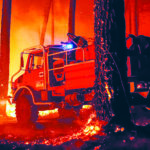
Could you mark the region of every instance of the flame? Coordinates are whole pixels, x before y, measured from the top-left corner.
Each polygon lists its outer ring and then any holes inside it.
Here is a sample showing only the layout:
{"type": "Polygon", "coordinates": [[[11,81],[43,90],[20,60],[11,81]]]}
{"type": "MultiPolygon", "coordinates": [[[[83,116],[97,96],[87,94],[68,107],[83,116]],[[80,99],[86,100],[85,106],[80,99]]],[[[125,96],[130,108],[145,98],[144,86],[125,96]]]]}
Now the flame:
{"type": "Polygon", "coordinates": [[[85,109],[91,109],[92,107],[92,105],[83,105],[82,108],[85,109]]]}
{"type": "Polygon", "coordinates": [[[83,130],[84,134],[87,135],[92,136],[96,134],[101,130],[102,124],[99,124],[99,123],[98,119],[97,121],[92,123],[92,118],[96,117],[95,114],[92,114],[89,119],[88,118],[87,124],[83,130]]]}
{"type": "Polygon", "coordinates": [[[111,95],[110,90],[109,92],[109,88],[106,82],[105,88],[107,92],[108,96],[109,101],[110,100],[112,96],[111,95]]]}
{"type": "Polygon", "coordinates": [[[50,115],[52,119],[53,116],[54,117],[58,117],[59,116],[58,112],[58,108],[56,108],[52,110],[39,111],[39,117],[45,117],[50,115]]]}
{"type": "MultiPolygon", "coordinates": [[[[25,139],[24,143],[28,145],[29,144],[37,144],[54,145],[52,146],[60,145],[65,142],[76,139],[78,140],[87,141],[92,138],[93,140],[93,136],[98,135],[102,136],[106,136],[106,133],[103,132],[103,126],[105,126],[108,122],[101,120],[100,121],[97,117],[96,119],[96,112],[92,111],[92,112],[89,116],[87,120],[86,119],[81,121],[81,128],[76,132],[69,135],[64,136],[60,136],[56,138],[48,139],[43,139],[43,141],[36,140],[32,141],[26,141],[25,139]]],[[[15,107],[14,103],[13,105],[8,102],[6,104],[6,110],[7,116],[13,117],[17,116],[15,114],[15,107]]],[[[52,116],[52,115],[56,116],[56,114],[60,114],[58,112],[58,108],[57,108],[53,110],[39,111],[39,116],[43,116],[41,117],[48,116],[52,116]]],[[[92,106],[93,105],[83,105],[82,109],[85,111],[89,111],[86,114],[91,110],[92,106]]]]}
{"type": "Polygon", "coordinates": [[[100,120],[96,118],[96,113],[92,113],[87,121],[81,129],[77,132],[72,134],[73,135],[68,135],[60,137],[55,138],[53,139],[45,140],[42,142],[38,144],[52,145],[50,144],[54,145],[52,146],[60,145],[65,142],[75,139],[80,139],[84,141],[88,141],[89,139],[95,135],[107,136],[106,135],[106,133],[104,133],[102,127],[108,123],[109,122],[104,121],[100,121],[100,120]]]}
{"type": "MultiPolygon", "coordinates": [[[[10,104],[8,101],[4,103],[6,103],[6,114],[8,117],[12,117],[15,118],[16,116],[15,111],[16,105],[14,104],[10,104]]],[[[52,110],[39,111],[39,117],[45,117],[50,115],[51,113],[51,117],[58,117],[59,116],[58,112],[58,108],[56,108],[52,110]]],[[[92,105],[84,105],[83,104],[82,109],[92,109],[92,105]]],[[[8,93],[10,94],[8,95],[11,95],[10,92],[11,94],[10,89],[8,93]]],[[[10,101],[11,103],[11,100],[10,101]]]]}
{"type": "MultiPolygon", "coordinates": [[[[6,114],[8,117],[12,117],[15,118],[16,117],[15,108],[16,110],[16,105],[14,104],[10,104],[7,100],[6,105],[6,114]]],[[[43,117],[51,115],[49,116],[53,117],[57,117],[58,115],[58,108],[51,110],[39,111],[39,117],[43,117]]]]}
{"type": "Polygon", "coordinates": [[[8,117],[12,117],[15,118],[16,116],[15,111],[16,105],[14,104],[10,104],[7,100],[6,105],[6,114],[8,117]]]}

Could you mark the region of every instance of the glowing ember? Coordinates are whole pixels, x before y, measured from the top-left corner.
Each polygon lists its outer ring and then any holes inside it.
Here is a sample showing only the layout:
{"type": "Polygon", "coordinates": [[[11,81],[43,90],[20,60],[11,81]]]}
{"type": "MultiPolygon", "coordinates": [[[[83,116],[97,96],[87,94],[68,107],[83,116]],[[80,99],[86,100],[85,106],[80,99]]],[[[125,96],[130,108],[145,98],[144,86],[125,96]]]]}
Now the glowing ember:
{"type": "Polygon", "coordinates": [[[116,128],[114,132],[123,132],[125,130],[124,127],[121,127],[121,128],[118,126],[116,126],[116,128]]]}
{"type": "MultiPolygon", "coordinates": [[[[26,145],[31,144],[38,144],[53,145],[53,146],[57,145],[61,145],[62,143],[70,141],[75,139],[85,141],[87,141],[92,138],[92,140],[94,135],[106,136],[106,133],[102,132],[104,131],[102,127],[106,125],[108,122],[101,120],[100,121],[97,117],[96,119],[96,113],[94,112],[92,113],[91,113],[87,120],[82,120],[82,124],[80,129],[77,131],[71,134],[68,134],[64,136],[59,136],[55,138],[52,138],[40,140],[36,139],[32,141],[24,140],[24,142],[22,142],[26,145]]],[[[59,116],[58,109],[55,109],[53,110],[39,111],[39,116],[56,116],[57,113],[59,116]]],[[[7,114],[8,116],[15,117],[15,105],[10,105],[7,101],[7,114]]],[[[90,105],[88,106],[84,106],[84,108],[92,107],[90,105]]],[[[87,111],[89,111],[88,109],[87,111]]]]}
{"type": "MultiPolygon", "coordinates": [[[[15,111],[16,105],[14,104],[10,104],[7,100],[6,105],[6,115],[9,117],[14,117],[12,118],[16,117],[15,111]]],[[[55,117],[58,116],[58,108],[55,109],[51,110],[39,111],[39,116],[44,117],[49,115],[50,113],[52,118],[54,114],[55,117]]]]}
{"type": "Polygon", "coordinates": [[[110,93],[108,85],[106,84],[105,88],[107,92],[109,100],[111,99],[111,93],[110,93]]]}
{"type": "Polygon", "coordinates": [[[88,120],[82,128],[76,133],[71,134],[73,135],[68,135],[61,137],[56,138],[48,140],[42,142],[41,144],[51,145],[52,144],[53,146],[60,145],[65,142],[75,139],[83,139],[81,140],[85,141],[89,140],[89,138],[95,135],[107,136],[105,135],[107,134],[101,131],[103,131],[102,126],[105,126],[108,122],[105,121],[101,121],[96,118],[96,114],[92,113],[94,114],[91,114],[88,120]]]}

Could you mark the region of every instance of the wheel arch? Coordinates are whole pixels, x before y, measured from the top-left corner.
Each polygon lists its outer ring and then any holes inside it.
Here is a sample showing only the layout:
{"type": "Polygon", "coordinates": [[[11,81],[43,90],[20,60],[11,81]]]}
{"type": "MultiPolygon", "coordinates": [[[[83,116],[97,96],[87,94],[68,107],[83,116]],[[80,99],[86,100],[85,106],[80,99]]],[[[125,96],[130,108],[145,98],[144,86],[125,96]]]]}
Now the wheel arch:
{"type": "Polygon", "coordinates": [[[30,95],[32,99],[31,100],[30,102],[34,103],[35,101],[35,97],[36,99],[34,92],[35,91],[31,88],[27,86],[23,86],[19,88],[18,88],[14,94],[13,103],[16,103],[17,99],[22,95],[27,94],[25,95],[30,95]]]}

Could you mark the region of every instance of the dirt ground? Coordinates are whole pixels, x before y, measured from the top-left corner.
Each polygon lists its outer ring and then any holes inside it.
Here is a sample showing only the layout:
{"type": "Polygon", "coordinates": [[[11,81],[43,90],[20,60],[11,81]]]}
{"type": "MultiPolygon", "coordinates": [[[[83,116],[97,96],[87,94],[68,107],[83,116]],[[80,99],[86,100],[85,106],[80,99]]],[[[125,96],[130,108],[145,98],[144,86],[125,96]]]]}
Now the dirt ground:
{"type": "MultiPolygon", "coordinates": [[[[11,149],[18,150],[42,150],[40,149],[47,150],[87,150],[102,150],[100,149],[108,150],[113,150],[111,149],[119,150],[136,150],[134,149],[143,150],[150,150],[150,142],[149,127],[143,128],[139,131],[127,131],[120,127],[116,125],[114,129],[110,134],[106,134],[103,129],[96,134],[92,135],[85,133],[81,133],[83,132],[82,128],[85,127],[87,120],[81,120],[77,118],[68,118],[64,119],[56,118],[51,118],[49,115],[49,118],[40,118],[36,124],[32,125],[22,126],[17,123],[16,118],[12,118],[0,115],[0,150],[13,150],[11,149]],[[149,131],[146,133],[147,129],[149,131]]],[[[145,106],[135,106],[131,107],[131,111],[133,122],[137,125],[144,126],[150,123],[150,111],[145,108],[145,106]]]]}

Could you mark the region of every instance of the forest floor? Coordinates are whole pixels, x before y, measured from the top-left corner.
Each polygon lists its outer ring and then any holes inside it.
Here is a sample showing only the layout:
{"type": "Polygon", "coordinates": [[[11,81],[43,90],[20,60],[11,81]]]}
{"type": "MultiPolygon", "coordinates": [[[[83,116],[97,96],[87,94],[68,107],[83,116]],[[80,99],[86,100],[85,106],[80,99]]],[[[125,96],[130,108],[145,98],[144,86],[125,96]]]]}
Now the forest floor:
{"type": "MultiPolygon", "coordinates": [[[[101,131],[96,132],[92,134],[93,127],[88,127],[92,129],[89,129],[85,129],[86,124],[87,120],[82,120],[74,118],[61,119],[59,118],[42,118],[38,119],[37,123],[33,125],[29,125],[23,126],[18,124],[15,118],[7,117],[3,115],[0,115],[0,150],[41,150],[82,150],[103,150],[101,149],[108,150],[137,150],[150,150],[150,136],[148,131],[146,134],[146,130],[142,128],[140,132],[134,131],[127,131],[122,127],[115,125],[114,131],[110,133],[106,133],[102,125],[101,131]],[[90,134],[89,130],[92,132],[90,134]]],[[[145,106],[135,106],[131,108],[132,120],[138,126],[144,126],[150,123],[150,111],[145,108],[145,106]]],[[[102,124],[105,122],[101,122],[102,124]]]]}

